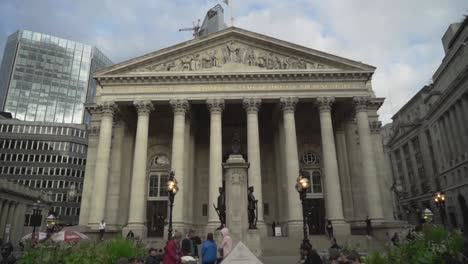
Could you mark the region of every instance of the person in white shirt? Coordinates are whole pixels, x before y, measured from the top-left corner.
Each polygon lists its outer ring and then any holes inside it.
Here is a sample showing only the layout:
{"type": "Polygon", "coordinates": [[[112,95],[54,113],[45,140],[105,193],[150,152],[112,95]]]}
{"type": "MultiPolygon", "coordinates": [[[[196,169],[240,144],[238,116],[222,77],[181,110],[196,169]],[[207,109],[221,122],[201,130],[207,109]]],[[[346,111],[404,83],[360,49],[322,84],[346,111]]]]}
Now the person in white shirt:
{"type": "Polygon", "coordinates": [[[103,238],[104,236],[106,226],[106,224],[104,220],[102,220],[99,225],[100,240],[102,241],[105,239],[103,238]]]}

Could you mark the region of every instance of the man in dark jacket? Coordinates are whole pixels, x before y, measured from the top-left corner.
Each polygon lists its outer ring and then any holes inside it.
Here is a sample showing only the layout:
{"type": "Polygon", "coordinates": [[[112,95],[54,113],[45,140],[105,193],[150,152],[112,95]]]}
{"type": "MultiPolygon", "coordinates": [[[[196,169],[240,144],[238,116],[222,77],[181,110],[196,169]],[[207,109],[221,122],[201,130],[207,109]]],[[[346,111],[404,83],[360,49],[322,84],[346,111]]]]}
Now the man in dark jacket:
{"type": "Polygon", "coordinates": [[[191,256],[193,257],[198,256],[198,253],[196,249],[195,241],[192,239],[194,231],[193,230],[189,230],[187,237],[182,240],[182,246],[181,244],[183,255],[186,256],[191,256]]]}
{"type": "Polygon", "coordinates": [[[151,248],[149,251],[149,255],[146,259],[145,263],[148,264],[160,264],[160,260],[157,257],[157,252],[155,248],[151,248]]]}

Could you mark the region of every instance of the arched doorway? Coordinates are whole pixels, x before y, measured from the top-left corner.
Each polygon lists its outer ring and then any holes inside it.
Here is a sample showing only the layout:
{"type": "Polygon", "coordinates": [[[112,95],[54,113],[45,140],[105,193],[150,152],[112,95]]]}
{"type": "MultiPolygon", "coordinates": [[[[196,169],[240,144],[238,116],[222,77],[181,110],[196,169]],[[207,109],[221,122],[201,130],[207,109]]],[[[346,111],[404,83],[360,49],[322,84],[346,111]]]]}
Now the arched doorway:
{"type": "Polygon", "coordinates": [[[164,237],[164,228],[168,213],[168,197],[166,188],[166,184],[169,176],[170,167],[169,160],[165,155],[157,155],[151,160],[148,178],[147,195],[147,223],[148,237],[164,237]]]}
{"type": "Polygon", "coordinates": [[[302,164],[302,171],[303,175],[309,179],[310,183],[310,187],[307,193],[305,205],[306,218],[310,235],[316,235],[325,233],[325,211],[323,191],[322,171],[320,167],[320,157],[314,151],[308,151],[303,154],[301,162],[302,164]]]}

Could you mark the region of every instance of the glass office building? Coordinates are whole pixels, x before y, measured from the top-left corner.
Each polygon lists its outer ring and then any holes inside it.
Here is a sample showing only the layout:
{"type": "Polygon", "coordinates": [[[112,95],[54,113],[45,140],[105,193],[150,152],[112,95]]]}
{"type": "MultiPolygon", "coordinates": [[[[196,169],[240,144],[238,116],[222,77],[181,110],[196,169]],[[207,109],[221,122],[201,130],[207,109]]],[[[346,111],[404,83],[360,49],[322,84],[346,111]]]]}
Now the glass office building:
{"type": "Polygon", "coordinates": [[[10,112],[15,119],[26,121],[62,123],[89,123],[89,118],[84,109],[84,103],[92,102],[96,91],[96,84],[92,77],[93,72],[113,63],[95,47],[77,42],[45,34],[24,30],[20,30],[8,37],[0,70],[0,109],[6,112],[10,112]]]}

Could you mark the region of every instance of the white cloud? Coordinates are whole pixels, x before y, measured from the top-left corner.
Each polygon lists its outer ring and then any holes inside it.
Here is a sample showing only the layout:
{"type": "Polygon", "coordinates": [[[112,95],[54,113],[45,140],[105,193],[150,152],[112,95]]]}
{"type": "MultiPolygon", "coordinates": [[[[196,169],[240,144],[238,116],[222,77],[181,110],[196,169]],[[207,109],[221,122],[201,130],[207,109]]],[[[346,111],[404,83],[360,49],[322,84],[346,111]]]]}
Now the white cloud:
{"type": "MultiPolygon", "coordinates": [[[[446,28],[451,23],[460,21],[468,9],[468,3],[464,0],[441,1],[437,0],[299,0],[233,0],[236,26],[267,35],[376,66],[377,68],[373,81],[373,86],[377,96],[388,97],[380,112],[383,121],[388,122],[393,113],[398,109],[429,80],[443,57],[443,50],[440,40],[446,28]]],[[[0,46],[4,45],[7,35],[19,29],[28,29],[59,36],[95,45],[117,63],[191,38],[190,33],[179,33],[178,28],[189,27],[196,18],[202,19],[206,11],[222,0],[179,0],[165,1],[143,0],[86,0],[67,2],[49,0],[39,1],[31,0],[27,1],[3,0],[0,4],[0,46]]],[[[225,9],[226,22],[229,22],[229,8],[225,9]]]]}
{"type": "Polygon", "coordinates": [[[466,9],[468,5],[463,0],[445,1],[429,1],[425,0],[409,1],[402,0],[392,1],[359,0],[353,1],[327,0],[326,1],[312,0],[307,2],[295,1],[289,2],[279,1],[269,1],[269,6],[259,10],[255,10],[241,16],[237,20],[239,26],[261,33],[273,36],[309,47],[366,63],[377,67],[373,80],[373,87],[378,97],[387,97],[386,102],[379,112],[384,123],[391,121],[391,117],[413,95],[427,83],[438,66],[443,56],[443,49],[440,40],[448,24],[460,21],[463,15],[461,10],[466,9]],[[313,15],[309,14],[313,9],[313,15]]]}

